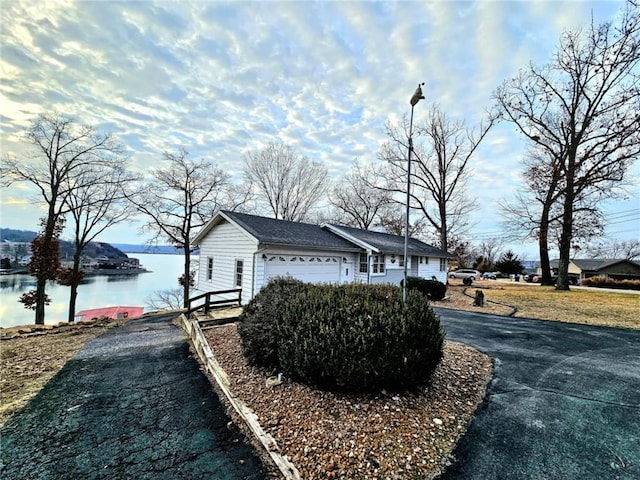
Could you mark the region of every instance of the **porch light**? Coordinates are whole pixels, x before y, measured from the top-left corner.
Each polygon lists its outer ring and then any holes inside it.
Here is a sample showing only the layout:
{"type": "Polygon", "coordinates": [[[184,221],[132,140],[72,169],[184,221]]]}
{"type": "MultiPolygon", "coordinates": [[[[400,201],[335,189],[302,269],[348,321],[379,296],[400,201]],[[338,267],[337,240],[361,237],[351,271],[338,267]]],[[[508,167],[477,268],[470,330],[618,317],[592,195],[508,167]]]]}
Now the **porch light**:
{"type": "Polygon", "coordinates": [[[408,289],[407,280],[409,258],[408,255],[409,228],[410,201],[411,171],[411,160],[413,147],[412,136],[412,130],[414,107],[420,100],[425,99],[421,88],[425,83],[423,82],[418,84],[417,88],[410,100],[411,109],[408,145],[407,183],[405,222],[404,255],[403,295],[402,296],[404,302],[406,302],[408,289]]]}

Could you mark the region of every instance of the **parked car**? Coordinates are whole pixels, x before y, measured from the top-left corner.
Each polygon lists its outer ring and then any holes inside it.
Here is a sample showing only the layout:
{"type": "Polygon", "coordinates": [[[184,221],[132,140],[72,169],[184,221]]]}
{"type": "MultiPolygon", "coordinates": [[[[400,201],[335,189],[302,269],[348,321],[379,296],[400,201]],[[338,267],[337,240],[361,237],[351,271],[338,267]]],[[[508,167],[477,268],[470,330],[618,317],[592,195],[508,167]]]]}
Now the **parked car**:
{"type": "Polygon", "coordinates": [[[497,275],[495,273],[491,272],[486,272],[484,273],[483,273],[481,278],[487,280],[495,280],[497,279],[497,275]]]}
{"type": "Polygon", "coordinates": [[[473,280],[480,279],[481,275],[479,271],[471,269],[458,269],[448,274],[448,278],[464,279],[469,278],[473,280]]]}

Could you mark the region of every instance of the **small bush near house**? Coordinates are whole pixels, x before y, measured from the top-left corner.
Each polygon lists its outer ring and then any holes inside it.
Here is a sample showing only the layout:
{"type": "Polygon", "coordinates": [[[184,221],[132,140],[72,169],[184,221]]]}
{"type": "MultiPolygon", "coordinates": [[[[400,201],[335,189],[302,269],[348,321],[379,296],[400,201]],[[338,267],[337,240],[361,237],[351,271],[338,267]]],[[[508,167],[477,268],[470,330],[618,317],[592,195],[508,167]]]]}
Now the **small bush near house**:
{"type": "Polygon", "coordinates": [[[439,301],[445,297],[447,288],[445,284],[436,280],[429,280],[418,277],[407,277],[408,289],[415,289],[427,296],[430,300],[439,301]]]}
{"type": "Polygon", "coordinates": [[[281,318],[284,307],[300,292],[311,286],[293,278],[275,278],[268,282],[244,309],[239,319],[238,332],[241,337],[243,353],[250,364],[270,368],[278,366],[277,351],[277,331],[276,326],[281,318]]]}
{"type": "Polygon", "coordinates": [[[587,286],[605,288],[625,289],[630,290],[640,290],[640,280],[616,280],[608,277],[596,276],[582,280],[582,286],[587,286]]]}
{"type": "Polygon", "coordinates": [[[426,385],[442,357],[444,334],[437,316],[429,307],[427,298],[416,291],[409,291],[406,304],[402,303],[402,290],[392,285],[378,286],[353,284],[341,286],[321,285],[302,290],[287,301],[281,320],[277,323],[278,337],[278,362],[284,373],[294,379],[323,389],[350,393],[375,392],[385,389],[392,391],[409,390],[426,385]]]}

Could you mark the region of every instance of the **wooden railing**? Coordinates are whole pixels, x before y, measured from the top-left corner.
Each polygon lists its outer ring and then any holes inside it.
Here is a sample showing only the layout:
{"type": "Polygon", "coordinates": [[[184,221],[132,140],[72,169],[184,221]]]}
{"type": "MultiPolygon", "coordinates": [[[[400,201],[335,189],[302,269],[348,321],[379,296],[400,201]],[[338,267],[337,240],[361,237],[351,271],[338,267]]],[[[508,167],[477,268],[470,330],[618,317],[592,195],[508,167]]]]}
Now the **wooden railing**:
{"type": "Polygon", "coordinates": [[[226,290],[212,291],[187,299],[187,311],[185,312],[187,316],[198,310],[203,310],[206,315],[213,309],[216,309],[241,306],[241,297],[242,289],[240,288],[226,290]],[[197,302],[203,299],[205,300],[202,302],[197,302]]]}

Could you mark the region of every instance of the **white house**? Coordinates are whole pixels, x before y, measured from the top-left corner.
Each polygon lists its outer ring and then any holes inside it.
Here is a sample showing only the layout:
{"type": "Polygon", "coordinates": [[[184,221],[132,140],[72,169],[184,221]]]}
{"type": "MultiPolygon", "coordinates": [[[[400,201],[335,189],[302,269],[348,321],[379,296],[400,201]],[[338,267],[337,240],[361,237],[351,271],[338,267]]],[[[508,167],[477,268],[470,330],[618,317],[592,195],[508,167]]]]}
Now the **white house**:
{"type": "MultiPolygon", "coordinates": [[[[275,219],[228,211],[220,211],[203,227],[192,243],[200,248],[197,289],[204,292],[242,287],[242,304],[248,302],[271,278],[279,276],[290,276],[306,282],[319,283],[338,283],[361,282],[370,284],[385,283],[399,284],[403,277],[404,269],[404,237],[354,228],[327,224],[321,226],[275,219]]],[[[452,255],[418,240],[409,238],[408,251],[409,255],[408,275],[430,279],[434,277],[444,284],[452,255]]]]}

